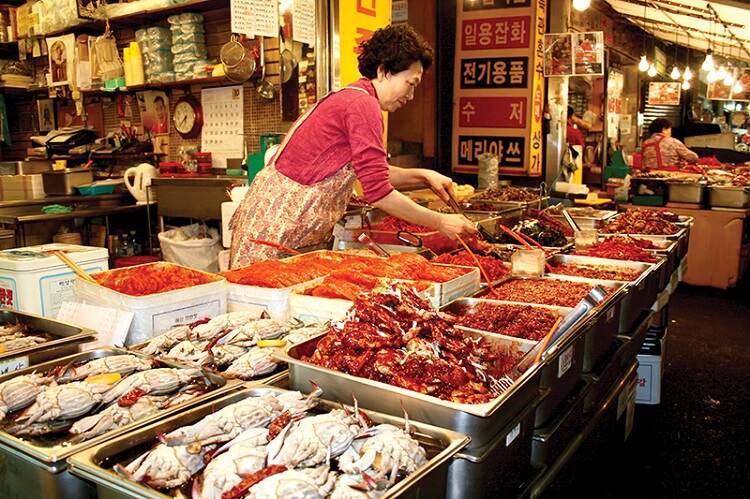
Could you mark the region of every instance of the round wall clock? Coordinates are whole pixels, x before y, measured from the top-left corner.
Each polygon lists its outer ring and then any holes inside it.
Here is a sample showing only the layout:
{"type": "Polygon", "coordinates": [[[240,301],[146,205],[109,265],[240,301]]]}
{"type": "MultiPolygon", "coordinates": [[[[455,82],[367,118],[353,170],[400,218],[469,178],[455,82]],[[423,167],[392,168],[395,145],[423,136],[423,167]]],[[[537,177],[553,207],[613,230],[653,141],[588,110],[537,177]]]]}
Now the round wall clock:
{"type": "Polygon", "coordinates": [[[177,132],[184,138],[195,138],[200,135],[203,124],[203,116],[201,104],[195,96],[191,95],[184,95],[176,103],[173,115],[173,123],[177,132]]]}

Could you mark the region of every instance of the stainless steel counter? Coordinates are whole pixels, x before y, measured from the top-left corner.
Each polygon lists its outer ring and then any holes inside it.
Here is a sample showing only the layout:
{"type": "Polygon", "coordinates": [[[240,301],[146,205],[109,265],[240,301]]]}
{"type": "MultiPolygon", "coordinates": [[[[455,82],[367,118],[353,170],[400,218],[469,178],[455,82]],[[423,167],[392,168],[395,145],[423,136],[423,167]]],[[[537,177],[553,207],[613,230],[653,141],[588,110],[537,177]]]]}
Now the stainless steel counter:
{"type": "Polygon", "coordinates": [[[247,185],[246,177],[215,176],[217,177],[171,178],[160,177],[152,179],[152,188],[156,193],[156,198],[158,202],[159,217],[180,217],[204,219],[221,219],[221,203],[230,200],[228,192],[234,185],[247,185]]]}

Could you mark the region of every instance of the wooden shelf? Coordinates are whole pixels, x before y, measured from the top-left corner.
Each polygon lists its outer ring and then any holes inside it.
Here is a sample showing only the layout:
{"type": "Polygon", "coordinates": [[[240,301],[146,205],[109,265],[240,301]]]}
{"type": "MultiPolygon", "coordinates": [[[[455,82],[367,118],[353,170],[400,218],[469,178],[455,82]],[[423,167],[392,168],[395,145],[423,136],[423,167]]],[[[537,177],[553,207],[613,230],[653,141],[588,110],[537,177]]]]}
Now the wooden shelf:
{"type": "Polygon", "coordinates": [[[185,87],[195,85],[225,85],[236,84],[224,76],[218,77],[210,77],[188,80],[182,80],[170,82],[154,83],[148,83],[141,85],[128,86],[123,89],[122,87],[113,90],[97,89],[82,90],[81,93],[89,95],[113,95],[119,92],[135,92],[149,90],[156,90],[172,88],[185,87]]]}
{"type": "MultiPolygon", "coordinates": [[[[188,0],[185,2],[157,9],[147,10],[126,15],[116,16],[109,19],[109,24],[113,28],[140,27],[163,20],[170,15],[187,11],[194,12],[205,12],[230,7],[229,0],[188,0]]],[[[77,25],[43,34],[44,37],[54,36],[74,32],[100,32],[104,30],[106,22],[103,19],[87,20],[77,25]]]]}

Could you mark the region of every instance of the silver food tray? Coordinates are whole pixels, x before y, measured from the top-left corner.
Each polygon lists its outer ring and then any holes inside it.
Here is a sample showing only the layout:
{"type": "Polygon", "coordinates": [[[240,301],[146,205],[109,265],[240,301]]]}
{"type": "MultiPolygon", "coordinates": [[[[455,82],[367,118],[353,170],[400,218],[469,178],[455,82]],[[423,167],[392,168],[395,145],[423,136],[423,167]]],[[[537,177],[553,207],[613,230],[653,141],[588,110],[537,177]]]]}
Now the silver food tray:
{"type": "MultiPolygon", "coordinates": [[[[519,377],[509,389],[492,401],[484,404],[460,404],[417,392],[326,368],[300,360],[304,356],[310,356],[325,333],[307,341],[287,348],[285,353],[276,355],[278,359],[289,364],[290,388],[308,392],[311,380],[322,387],[326,396],[334,400],[348,402],[355,393],[360,406],[383,413],[395,415],[402,414],[405,408],[411,419],[467,434],[472,440],[469,448],[477,448],[492,440],[503,427],[537,396],[539,385],[540,365],[531,365],[528,354],[519,361],[519,365],[529,366],[519,377]]],[[[527,348],[529,343],[492,334],[464,331],[467,336],[484,337],[491,343],[506,348],[527,348]]]]}
{"type": "MultiPolygon", "coordinates": [[[[575,208],[566,209],[581,229],[592,228],[600,228],[607,224],[617,213],[616,211],[606,210],[594,210],[593,214],[589,215],[576,215],[574,211],[575,208]]],[[[562,215],[548,213],[548,215],[562,223],[567,224],[566,218],[562,215]]]]}
{"type": "MultiPolygon", "coordinates": [[[[441,308],[441,311],[456,315],[461,308],[473,308],[480,303],[488,303],[494,305],[511,305],[518,306],[518,303],[507,301],[479,298],[460,298],[452,302],[441,308]]],[[[573,308],[536,304],[526,304],[522,306],[528,306],[533,308],[551,312],[556,315],[563,318],[571,314],[573,308]]],[[[539,341],[537,340],[532,340],[505,335],[501,332],[497,331],[482,330],[456,324],[456,328],[464,330],[501,336],[513,340],[519,340],[534,345],[539,341]]],[[[574,326],[581,317],[576,317],[574,320],[566,324],[568,328],[574,326]]]]}
{"type": "MultiPolygon", "coordinates": [[[[539,404],[532,422],[543,424],[553,415],[559,406],[567,397],[579,380],[586,360],[586,347],[584,338],[592,323],[591,317],[596,313],[591,310],[580,311],[572,308],[494,300],[472,298],[458,300],[442,310],[451,313],[451,309],[465,303],[473,304],[482,301],[498,304],[527,306],[552,311],[566,318],[559,326],[561,337],[547,352],[543,357],[543,361],[541,366],[540,387],[550,393],[539,404]]],[[[536,346],[538,342],[531,340],[520,340],[536,346]]],[[[474,329],[457,326],[457,328],[469,331],[478,331],[474,329]]],[[[530,355],[535,354],[542,344],[532,350],[530,355]]],[[[497,334],[492,332],[479,331],[486,334],[497,334]]]]}
{"type": "Polygon", "coordinates": [[[448,480],[447,497],[453,499],[488,497],[501,497],[505,491],[518,489],[530,475],[532,438],[536,409],[550,390],[542,390],[538,398],[532,402],[498,434],[496,438],[483,447],[472,451],[459,452],[450,464],[448,480]],[[490,478],[501,473],[501,480],[490,478]]]}
{"type": "MultiPolygon", "coordinates": [[[[74,455],[69,461],[72,473],[95,483],[101,497],[116,498],[141,498],[162,499],[172,497],[145,485],[127,480],[110,469],[116,463],[135,456],[139,447],[145,452],[155,442],[158,435],[166,433],[179,427],[195,423],[204,417],[224,407],[250,397],[257,397],[273,392],[284,392],[285,390],[273,387],[250,387],[239,391],[152,424],[74,455]]],[[[414,472],[390,488],[382,497],[386,498],[405,497],[442,497],[445,493],[449,464],[454,455],[464,448],[469,441],[465,435],[433,426],[410,421],[414,436],[427,451],[429,460],[414,472]]],[[[383,423],[404,428],[404,419],[369,411],[364,411],[376,425],[383,423]]],[[[328,411],[341,407],[338,403],[321,400],[317,408],[328,411]]]]}
{"type": "MultiPolygon", "coordinates": [[[[656,299],[659,289],[661,267],[664,262],[654,264],[620,260],[616,260],[574,255],[556,255],[547,260],[553,265],[563,263],[574,263],[612,267],[640,271],[640,276],[632,281],[617,281],[628,287],[628,293],[624,296],[620,311],[621,320],[617,332],[621,333],[630,330],[642,310],[649,309],[656,299]]],[[[588,278],[558,274],[547,274],[556,277],[577,277],[584,280],[592,280],[588,278]]],[[[593,365],[588,365],[587,368],[593,368],[593,365]]]]}
{"type": "Polygon", "coordinates": [[[95,331],[52,319],[29,313],[5,309],[0,309],[0,323],[11,322],[18,322],[25,325],[31,329],[54,337],[50,341],[21,349],[0,353],[0,365],[6,365],[15,364],[31,366],[77,352],[81,344],[96,340],[97,335],[95,331]]]}
{"type": "Polygon", "coordinates": [[[666,241],[673,240],[677,240],[685,234],[687,230],[686,228],[682,228],[674,234],[668,235],[641,234],[635,233],[608,233],[600,232],[599,235],[605,237],[623,236],[636,237],[643,237],[656,240],[662,240],[666,241]]]}
{"type": "Polygon", "coordinates": [[[667,182],[668,192],[668,198],[670,202],[701,204],[704,202],[706,183],[690,182],[667,182]]]}
{"type": "MultiPolygon", "coordinates": [[[[421,254],[431,252],[427,248],[402,245],[378,244],[378,245],[391,254],[402,253],[412,253],[421,254]]],[[[352,241],[338,240],[332,249],[334,251],[361,250],[369,250],[369,256],[377,256],[371,251],[370,251],[367,245],[352,241]]]]}
{"type": "MultiPolygon", "coordinates": [[[[58,464],[68,457],[79,451],[105,441],[166,416],[215,397],[237,387],[241,383],[237,381],[228,381],[207,371],[206,376],[216,388],[204,394],[185,401],[173,407],[162,410],[150,416],[108,432],[78,444],[63,442],[47,446],[39,442],[45,437],[35,438],[31,437],[27,439],[16,437],[0,430],[0,449],[6,446],[16,449],[46,465],[58,464]]],[[[64,366],[72,363],[116,355],[130,354],[145,358],[151,358],[150,356],[113,348],[101,348],[94,350],[88,351],[62,358],[0,377],[0,383],[17,376],[34,373],[45,373],[58,366],[64,366]]],[[[184,364],[165,361],[160,361],[165,367],[186,368],[184,364]]]]}
{"type": "Polygon", "coordinates": [[[714,207],[735,208],[740,209],[750,207],[750,187],[730,186],[709,186],[709,206],[714,207]]]}

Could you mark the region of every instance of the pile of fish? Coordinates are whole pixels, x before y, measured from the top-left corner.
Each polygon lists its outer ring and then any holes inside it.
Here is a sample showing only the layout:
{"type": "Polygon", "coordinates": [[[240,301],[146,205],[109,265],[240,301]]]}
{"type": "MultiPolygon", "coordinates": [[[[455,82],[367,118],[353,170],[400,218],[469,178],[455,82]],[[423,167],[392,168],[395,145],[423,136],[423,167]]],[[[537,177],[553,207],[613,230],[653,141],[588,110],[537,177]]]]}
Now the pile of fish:
{"type": "Polygon", "coordinates": [[[217,499],[290,497],[373,498],[382,496],[386,490],[401,478],[414,472],[427,461],[425,449],[410,435],[408,416],[404,429],[388,424],[375,425],[355,404],[353,411],[345,407],[327,412],[307,412],[316,407],[321,390],[317,389],[307,397],[298,392],[273,392],[249,397],[224,407],[191,425],[181,427],[157,437],[158,444],[128,463],[115,464],[114,470],[126,478],[162,490],[179,488],[194,499],[217,499]]]}
{"type": "Polygon", "coordinates": [[[49,341],[49,339],[41,336],[27,334],[28,332],[27,327],[23,324],[15,322],[11,322],[0,325],[0,354],[30,347],[49,341]]]}
{"type": "Polygon", "coordinates": [[[199,367],[214,370],[224,377],[250,380],[276,371],[277,365],[272,356],[276,347],[284,346],[288,343],[298,343],[321,333],[326,329],[322,326],[306,326],[299,321],[283,322],[257,316],[257,312],[233,312],[218,316],[210,320],[199,321],[189,325],[178,326],[163,334],[132,348],[142,353],[199,367]]]}
{"type": "Polygon", "coordinates": [[[200,395],[211,388],[200,369],[159,368],[153,360],[129,354],[97,358],[78,365],[62,365],[48,372],[21,375],[0,383],[0,424],[3,431],[18,437],[36,437],[67,432],[73,443],[83,441],[149,416],[160,410],[179,404],[190,398],[200,395]]]}

